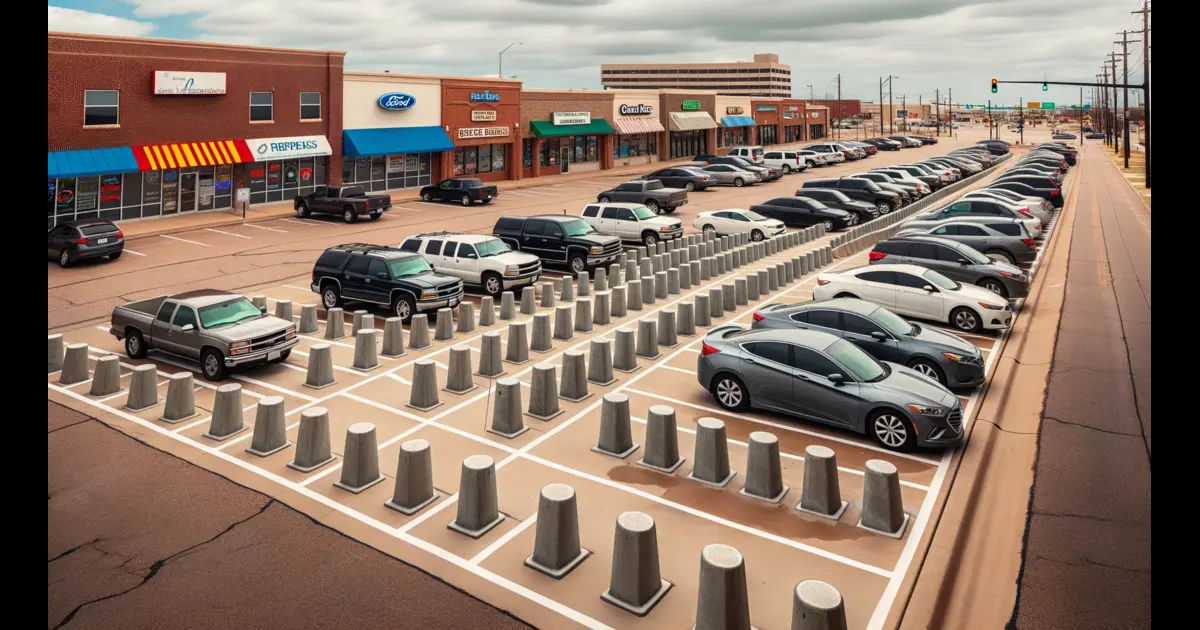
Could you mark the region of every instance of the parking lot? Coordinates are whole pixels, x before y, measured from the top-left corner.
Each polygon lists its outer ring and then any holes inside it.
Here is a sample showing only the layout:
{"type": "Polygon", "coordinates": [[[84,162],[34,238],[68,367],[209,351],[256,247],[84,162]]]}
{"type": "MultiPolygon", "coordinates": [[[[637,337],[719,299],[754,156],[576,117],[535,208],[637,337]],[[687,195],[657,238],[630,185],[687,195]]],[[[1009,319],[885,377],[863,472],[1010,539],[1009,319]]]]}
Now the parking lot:
{"type": "MultiPolygon", "coordinates": [[[[487,430],[495,404],[495,380],[474,376],[475,389],[460,395],[439,390],[440,405],[425,412],[408,406],[418,360],[433,359],[439,387],[446,384],[450,348],[468,345],[475,365],[485,332],[497,332],[506,346],[511,323],[532,321],[532,314],[518,314],[512,321],[499,321],[395,358],[379,356],[380,370],[354,369],[354,338],[326,341],[319,332],[304,336],[285,362],[233,375],[242,388],[244,423],[252,428],[261,398],[283,396],[290,447],[264,458],[248,453],[252,429],[218,442],[207,437],[217,387],[196,377],[197,418],[177,424],[162,422],[162,404],[137,413],[123,409],[125,392],[97,399],[88,395],[88,381],[65,387],[49,375],[49,398],[96,416],[145,441],[268,494],[353,537],[422,568],[540,627],[565,627],[564,619],[589,628],[685,627],[694,621],[698,583],[697,557],[704,545],[720,542],[737,548],[746,559],[754,623],[763,628],[786,627],[791,617],[791,589],[798,580],[813,578],[831,583],[843,593],[850,628],[882,627],[905,587],[916,550],[935,522],[934,505],[947,490],[944,477],[954,452],[894,453],[852,433],[759,411],[737,414],[722,411],[696,380],[695,369],[705,325],[654,359],[638,358],[636,371],[615,373],[611,385],[588,384],[589,397],[577,402],[560,400],[562,413],[546,421],[525,417],[528,431],[510,439],[487,430]],[[642,511],[655,518],[662,575],[674,587],[646,617],[635,617],[601,600],[612,564],[614,520],[624,511],[642,511]],[[636,465],[640,453],[623,460],[595,452],[603,397],[615,393],[629,396],[634,444],[644,445],[649,407],[666,404],[676,415],[679,453],[687,460],[671,474],[636,465]],[[592,554],[564,579],[556,581],[522,564],[533,550],[539,492],[548,483],[570,484],[578,497],[581,545],[592,554]],[[463,459],[482,454],[495,460],[501,524],[475,540],[446,528],[455,515],[463,459]],[[899,540],[858,529],[865,463],[874,459],[889,461],[899,472],[904,509],[912,519],[899,540]],[[837,522],[798,513],[806,446],[825,445],[836,453],[840,489],[850,508],[837,522]],[[418,438],[430,443],[437,500],[410,517],[389,508],[401,443],[418,438]],[[777,505],[742,496],[749,434],[768,431],[779,440],[784,484],[791,489],[777,505]],[[375,426],[382,482],[355,495],[337,487],[348,427],[365,421],[375,426]],[[734,479],[721,489],[692,480],[697,422],[706,417],[724,421],[734,479]],[[301,412],[314,406],[329,409],[331,448],[338,460],[305,474],[291,467],[301,412]],[[331,344],[336,384],[320,390],[305,386],[307,359],[314,344],[331,344]]],[[[155,364],[162,398],[170,374],[199,366],[153,351],[146,360],[131,361],[97,317],[107,315],[113,300],[126,301],[171,292],[205,278],[206,286],[235,288],[266,299],[270,312],[281,299],[298,305],[317,302],[304,277],[322,248],[351,240],[396,243],[405,235],[433,229],[488,231],[498,215],[565,211],[574,215],[596,192],[628,178],[599,176],[570,183],[503,192],[493,207],[462,208],[416,202],[398,204],[381,222],[353,225],[293,218],[144,239],[129,244],[139,254],[113,265],[84,267],[79,274],[51,274],[50,302],[63,298],[80,305],[90,290],[94,306],[58,310],[66,343],[88,343],[91,362],[107,354],[120,354],[123,388],[135,364],[155,364]],[[115,279],[126,273],[149,279],[132,292],[105,281],[93,289],[81,281],[89,274],[115,279]]],[[[578,331],[522,364],[504,363],[505,377],[519,379],[528,405],[534,366],[555,365],[561,378],[564,354],[631,328],[736,278],[828,245],[828,237],[787,249],[585,331],[578,331]]],[[[842,175],[946,152],[956,145],[944,143],[831,167],[753,187],[698,193],[677,215],[691,234],[690,220],[700,211],[748,205],[777,196],[789,196],[805,177],[842,175]]],[[[750,323],[754,310],[769,303],[810,301],[817,273],[810,273],[713,321],[713,326],[750,323]]],[[[989,374],[1004,334],[962,335],[982,349],[989,374]]],[[[819,270],[848,269],[868,262],[864,250],[819,270]]],[[[961,392],[966,429],[973,420],[978,393],[961,392]]],[[[1053,221],[1038,241],[1043,246],[1055,231],[1053,221]]],[[[549,270],[546,279],[564,276],[549,270]]]]}

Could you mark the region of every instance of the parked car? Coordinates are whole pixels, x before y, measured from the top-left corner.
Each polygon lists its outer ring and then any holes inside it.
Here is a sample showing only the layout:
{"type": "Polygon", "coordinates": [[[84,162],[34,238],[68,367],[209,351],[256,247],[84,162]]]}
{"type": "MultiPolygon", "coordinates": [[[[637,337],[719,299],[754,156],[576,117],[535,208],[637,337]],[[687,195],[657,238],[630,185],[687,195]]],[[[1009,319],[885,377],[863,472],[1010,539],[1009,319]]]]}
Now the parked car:
{"type": "Polygon", "coordinates": [[[781,197],[750,206],[749,210],[766,217],[779,220],[789,227],[807,227],[823,223],[826,232],[844,229],[850,226],[855,217],[852,213],[828,207],[818,201],[802,197],[781,197]]]}
{"type": "Polygon", "coordinates": [[[997,181],[988,185],[987,189],[992,189],[1007,190],[1025,196],[1037,197],[1046,200],[1056,208],[1061,208],[1064,203],[1060,188],[1054,188],[1034,187],[1022,182],[1012,181],[997,181]]]}
{"type": "Polygon", "coordinates": [[[1085,138],[1090,139],[1103,139],[1106,137],[1104,133],[1096,132],[1086,133],[1085,138]]]}
{"type": "Polygon", "coordinates": [[[940,190],[944,185],[940,178],[933,176],[924,175],[914,169],[904,169],[896,167],[882,167],[871,169],[871,172],[880,172],[899,180],[920,182],[934,191],[940,190]]]}
{"type": "Polygon", "coordinates": [[[869,265],[840,272],[819,274],[813,296],[816,301],[837,297],[853,297],[870,301],[902,315],[947,323],[961,332],[976,333],[984,329],[1003,329],[1011,325],[1012,309],[1007,300],[986,289],[954,281],[935,271],[914,265],[887,265],[883,267],[869,265]]]}
{"type": "Polygon", "coordinates": [[[901,143],[906,148],[914,148],[922,146],[924,145],[920,140],[902,135],[892,135],[887,138],[901,143]]]}
{"type": "Polygon", "coordinates": [[[123,232],[114,224],[108,221],[90,219],[92,220],[75,220],[63,222],[48,230],[48,241],[47,258],[53,260],[57,260],[61,267],[66,268],[80,260],[106,257],[116,261],[123,253],[124,241],[123,232]]]}
{"type": "Polygon", "coordinates": [[[878,152],[878,148],[875,145],[863,142],[853,141],[841,141],[840,144],[854,148],[863,150],[866,156],[874,155],[878,152]]]}
{"type": "Polygon", "coordinates": [[[655,212],[672,213],[678,208],[688,203],[688,192],[680,188],[667,188],[658,180],[633,180],[598,194],[597,199],[600,203],[617,202],[629,202],[643,205],[655,212]]]}
{"type": "Polygon", "coordinates": [[[806,181],[802,184],[802,188],[830,188],[842,191],[848,198],[869,203],[876,207],[878,214],[882,215],[899,208],[901,204],[901,198],[899,194],[884,190],[869,180],[847,177],[843,177],[835,179],[814,179],[806,181]]]}
{"type": "Polygon", "coordinates": [[[654,248],[658,242],[682,238],[683,234],[682,224],[679,220],[662,217],[643,205],[630,203],[599,203],[586,205],[580,217],[599,233],[616,236],[624,241],[633,241],[644,245],[648,248],[654,248]]]}
{"type": "Polygon", "coordinates": [[[713,177],[716,185],[731,185],[737,187],[741,187],[745,185],[752,185],[761,181],[758,174],[727,164],[712,164],[702,167],[703,171],[713,177]]]}
{"type": "Polygon", "coordinates": [[[976,144],[985,148],[993,155],[998,156],[1006,155],[1011,152],[1008,143],[997,140],[986,140],[977,142],[976,144]]]}
{"type": "Polygon", "coordinates": [[[890,176],[880,172],[866,172],[849,175],[853,177],[868,179],[875,182],[882,188],[896,192],[903,191],[909,196],[911,202],[924,197],[932,192],[930,188],[922,182],[915,180],[910,181],[894,179],[890,176]]]}
{"type": "Polygon", "coordinates": [[[796,190],[795,196],[812,199],[820,202],[827,207],[843,210],[852,213],[851,225],[868,222],[880,216],[878,209],[873,204],[852,199],[838,189],[830,188],[816,188],[804,187],[796,190]]]}
{"type": "MultiPolygon", "coordinates": [[[[938,138],[932,136],[920,135],[909,136],[916,139],[926,145],[933,145],[938,144],[938,138]]],[[[932,125],[926,124],[927,127],[932,125]]]]}
{"type": "Polygon", "coordinates": [[[762,146],[750,146],[736,147],[732,148],[728,154],[730,156],[742,158],[756,165],[762,165],[765,158],[764,156],[765,152],[762,146]]]}
{"type": "Polygon", "coordinates": [[[448,232],[420,233],[404,240],[398,247],[401,251],[420,254],[427,260],[435,272],[459,278],[464,284],[480,288],[487,295],[498,297],[503,291],[515,289],[534,284],[540,276],[541,266],[539,258],[533,254],[514,251],[501,239],[488,235],[448,232]]]}
{"type": "Polygon", "coordinates": [[[914,177],[928,184],[933,190],[938,190],[946,185],[950,182],[949,178],[941,175],[931,173],[926,170],[913,165],[906,165],[887,166],[888,170],[897,170],[907,172],[914,177]]]}
{"type": "Polygon", "coordinates": [[[935,270],[953,280],[982,287],[1008,299],[1024,298],[1028,295],[1030,278],[1021,269],[1010,263],[998,261],[983,254],[970,246],[954,240],[934,236],[920,235],[908,235],[896,237],[877,243],[869,254],[869,264],[912,264],[935,270]]]}
{"type": "Polygon", "coordinates": [[[296,326],[293,322],[267,315],[265,307],[257,307],[243,296],[218,290],[202,289],[161,296],[117,306],[112,313],[109,333],[124,343],[126,354],[132,359],[141,359],[152,349],[198,361],[205,379],[211,381],[224,380],[231,369],[285,361],[298,341],[296,326]]]}
{"type": "Polygon", "coordinates": [[[1036,259],[1036,243],[1021,222],[1015,219],[987,219],[979,217],[969,217],[946,221],[935,225],[919,227],[906,227],[899,232],[898,236],[926,235],[949,239],[970,246],[992,259],[1014,265],[1031,262],[1036,259]]]}
{"type": "Polygon", "coordinates": [[[708,234],[719,236],[738,234],[748,234],[751,241],[760,241],[786,232],[786,227],[783,221],[769,218],[751,210],[745,209],[729,209],[725,210],[701,212],[692,222],[694,228],[708,234]]]}
{"type": "Polygon", "coordinates": [[[964,196],[979,195],[993,196],[1000,199],[1006,199],[1014,203],[1027,206],[1032,210],[1035,206],[1039,206],[1048,213],[1053,213],[1053,206],[1048,200],[1037,197],[1025,196],[1015,192],[1007,190],[992,188],[985,188],[968,193],[964,196]]]}
{"type": "Polygon", "coordinates": [[[809,150],[800,150],[796,152],[807,161],[809,162],[810,167],[823,166],[828,166],[845,161],[845,157],[839,152],[817,152],[809,150]]]}
{"type": "Polygon", "coordinates": [[[480,179],[472,178],[451,178],[442,181],[436,185],[426,186],[420,189],[421,199],[427,203],[436,200],[458,202],[464,206],[470,206],[477,202],[487,205],[499,196],[497,186],[484,184],[480,179]]]}
{"type": "Polygon", "coordinates": [[[1078,138],[1075,134],[1063,132],[1056,132],[1052,135],[1052,139],[1059,139],[1074,140],[1078,138]]]}
{"type": "Polygon", "coordinates": [[[694,160],[711,164],[726,164],[759,175],[761,181],[772,181],[780,179],[783,174],[781,170],[767,166],[756,165],[742,158],[734,156],[724,156],[709,155],[705,156],[697,156],[694,160]]]}
{"type": "Polygon", "coordinates": [[[939,222],[958,218],[971,217],[1016,219],[1024,223],[1030,234],[1035,238],[1041,235],[1042,222],[1026,209],[1015,209],[1001,202],[978,199],[963,199],[915,217],[904,225],[908,227],[921,227],[939,222]]]}
{"type": "Polygon", "coordinates": [[[641,179],[648,181],[657,181],[669,189],[683,189],[689,192],[705,190],[710,185],[714,184],[715,180],[710,176],[687,169],[675,167],[668,167],[652,172],[641,179]]]}
{"type": "Polygon", "coordinates": [[[549,214],[530,216],[507,216],[499,218],[493,229],[493,236],[500,238],[513,249],[537,255],[543,264],[566,265],[574,275],[617,261],[623,250],[619,237],[599,234],[591,225],[577,217],[549,214]]]}
{"type": "Polygon", "coordinates": [[[799,151],[793,150],[782,150],[778,151],[769,151],[764,153],[762,160],[762,164],[769,167],[779,169],[784,175],[796,172],[802,172],[809,167],[810,163],[799,151]]]}
{"type": "Polygon", "coordinates": [[[827,155],[832,154],[840,156],[841,160],[832,160],[836,162],[847,161],[853,159],[850,153],[841,149],[835,147],[831,144],[817,144],[808,146],[803,149],[820,155],[827,155]]]}
{"type": "Polygon", "coordinates": [[[1015,171],[1004,173],[994,181],[994,183],[1013,182],[1023,183],[1035,188],[1052,189],[1061,189],[1061,182],[1050,176],[1043,173],[1038,173],[1022,172],[1019,169],[1015,171]]]}
{"type": "Polygon", "coordinates": [[[840,142],[829,143],[833,148],[842,152],[846,156],[848,160],[855,160],[867,158],[867,152],[863,149],[840,142]]]}
{"type": "Polygon", "coordinates": [[[984,360],[978,347],[953,334],[909,322],[882,306],[858,299],[838,298],[825,301],[813,301],[795,304],[771,304],[753,313],[753,330],[790,329],[814,330],[838,336],[856,345],[878,360],[903,365],[948,387],[972,388],[983,382],[985,374],[984,360]]]}
{"type": "Polygon", "coordinates": [[[306,218],[314,214],[325,214],[340,215],[345,223],[355,223],[362,217],[367,217],[371,220],[377,220],[391,208],[391,197],[386,194],[369,194],[360,186],[353,185],[349,186],[317,186],[312,193],[297,196],[293,202],[296,215],[301,218],[306,218]]]}
{"type": "Polygon", "coordinates": [[[464,282],[459,278],[435,272],[429,262],[421,255],[396,248],[366,244],[345,244],[326,249],[314,264],[310,289],[321,296],[322,306],[328,310],[354,301],[385,307],[391,315],[401,318],[407,324],[415,313],[433,312],[442,307],[454,308],[463,300],[464,282]]]}
{"type": "Polygon", "coordinates": [[[898,151],[904,147],[904,143],[888,138],[877,137],[877,138],[868,139],[867,142],[874,144],[882,150],[893,151],[898,151]]]}
{"type": "Polygon", "coordinates": [[[1023,210],[1039,219],[1044,229],[1052,217],[1052,206],[1049,210],[1044,205],[1050,205],[1041,199],[1033,198],[1020,201],[1015,201],[999,193],[1008,191],[1000,191],[992,189],[978,189],[964,195],[958,200],[962,201],[975,199],[996,202],[1019,212],[1023,210]]]}
{"type": "Polygon", "coordinates": [[[900,364],[879,362],[853,343],[834,335],[814,330],[746,330],[734,324],[713,329],[705,335],[697,368],[697,382],[711,393],[718,405],[730,411],[743,412],[751,408],[768,410],[848,429],[868,436],[889,450],[910,451],[919,446],[934,447],[955,445],[962,438],[962,412],[960,400],[942,385],[900,364]]]}

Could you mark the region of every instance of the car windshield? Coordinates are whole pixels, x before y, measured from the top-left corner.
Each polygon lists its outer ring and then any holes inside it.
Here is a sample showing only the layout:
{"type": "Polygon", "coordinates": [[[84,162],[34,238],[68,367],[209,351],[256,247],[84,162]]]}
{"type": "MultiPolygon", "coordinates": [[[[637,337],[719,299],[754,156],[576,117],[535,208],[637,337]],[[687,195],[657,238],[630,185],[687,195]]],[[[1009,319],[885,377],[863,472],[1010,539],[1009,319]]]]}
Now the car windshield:
{"type": "Polygon", "coordinates": [[[632,209],[633,213],[638,220],[645,220],[654,218],[658,215],[645,206],[638,206],[632,209]]]}
{"type": "Polygon", "coordinates": [[[877,324],[885,330],[893,335],[899,336],[915,334],[917,330],[915,326],[894,313],[884,308],[880,307],[868,316],[868,319],[877,324]]]}
{"type": "Polygon", "coordinates": [[[501,239],[491,239],[476,244],[475,247],[480,258],[494,256],[512,251],[501,239]]]}
{"type": "Polygon", "coordinates": [[[751,221],[763,221],[767,220],[767,218],[753,211],[747,210],[743,210],[741,213],[742,215],[751,221]]]}
{"type": "Polygon", "coordinates": [[[583,236],[594,232],[594,229],[587,223],[582,220],[573,220],[561,224],[567,236],[574,237],[583,236]]]}
{"type": "Polygon", "coordinates": [[[244,297],[239,297],[229,301],[205,307],[198,308],[201,327],[206,329],[228,324],[232,324],[244,320],[261,316],[261,310],[244,297]]]}
{"type": "Polygon", "coordinates": [[[870,383],[880,381],[886,378],[890,372],[889,368],[852,343],[839,339],[826,348],[825,352],[847,370],[857,381],[870,383]]]}
{"type": "Polygon", "coordinates": [[[961,286],[958,282],[954,281],[935,271],[930,270],[922,274],[924,278],[932,283],[939,288],[947,290],[957,290],[961,286]]]}
{"type": "Polygon", "coordinates": [[[410,256],[389,261],[389,267],[394,278],[400,278],[413,276],[432,271],[432,267],[429,264],[426,259],[421,256],[410,256]]]}
{"type": "Polygon", "coordinates": [[[990,264],[996,261],[990,258],[989,258],[971,247],[961,247],[954,250],[974,264],[990,264]]]}

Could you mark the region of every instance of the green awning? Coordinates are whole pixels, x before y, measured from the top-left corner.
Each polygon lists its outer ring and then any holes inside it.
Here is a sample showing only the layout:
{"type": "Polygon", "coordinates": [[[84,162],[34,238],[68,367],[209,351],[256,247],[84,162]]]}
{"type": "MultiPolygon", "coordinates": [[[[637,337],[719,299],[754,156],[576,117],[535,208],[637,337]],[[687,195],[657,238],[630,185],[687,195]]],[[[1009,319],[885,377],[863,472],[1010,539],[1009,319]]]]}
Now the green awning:
{"type": "Polygon", "coordinates": [[[531,121],[530,123],[533,134],[538,137],[554,137],[584,135],[592,135],[613,134],[617,131],[604,119],[592,119],[590,123],[581,125],[555,125],[549,121],[531,121]]]}

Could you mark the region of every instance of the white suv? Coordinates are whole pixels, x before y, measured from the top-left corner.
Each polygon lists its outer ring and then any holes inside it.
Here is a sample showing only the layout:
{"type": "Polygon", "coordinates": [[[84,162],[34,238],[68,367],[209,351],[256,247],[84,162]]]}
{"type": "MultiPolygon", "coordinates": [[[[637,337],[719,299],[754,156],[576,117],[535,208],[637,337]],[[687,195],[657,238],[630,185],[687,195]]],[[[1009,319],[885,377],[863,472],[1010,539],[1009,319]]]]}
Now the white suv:
{"type": "Polygon", "coordinates": [[[772,167],[780,169],[785,175],[794,172],[802,172],[809,166],[809,162],[799,151],[793,150],[787,150],[783,151],[776,151],[766,152],[763,156],[763,164],[772,167]]]}
{"type": "Polygon", "coordinates": [[[651,249],[659,242],[680,238],[684,235],[681,221],[658,215],[642,204],[630,203],[610,203],[587,204],[580,217],[599,233],[616,236],[625,241],[637,241],[651,249]]]}
{"type": "Polygon", "coordinates": [[[764,161],[764,150],[762,146],[752,146],[736,147],[730,150],[728,156],[740,157],[756,165],[761,165],[764,161]]]}
{"type": "Polygon", "coordinates": [[[417,234],[408,238],[398,247],[402,250],[422,254],[433,268],[439,273],[460,278],[464,283],[481,287],[485,294],[496,297],[506,290],[514,289],[535,283],[540,276],[541,266],[539,258],[532,254],[512,251],[501,239],[488,235],[445,232],[417,234]]]}

